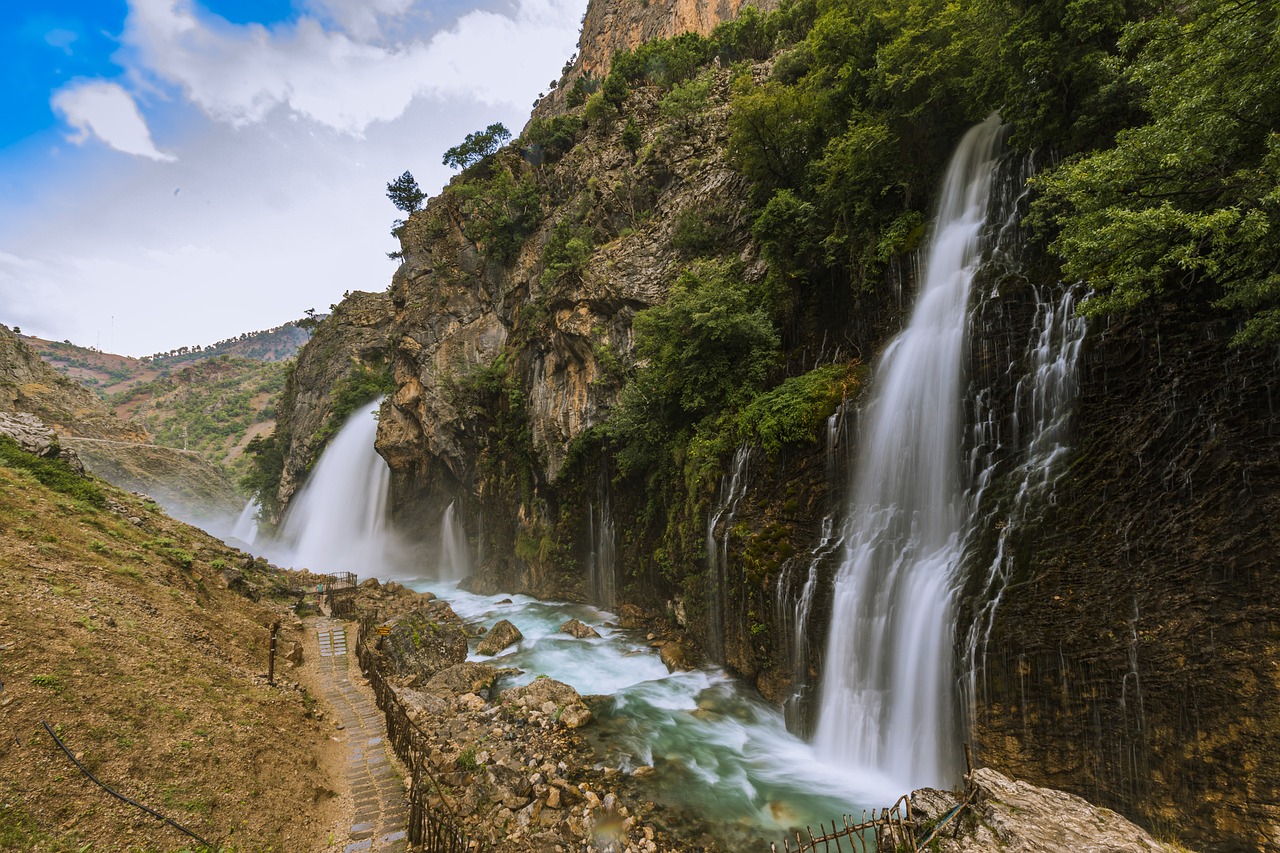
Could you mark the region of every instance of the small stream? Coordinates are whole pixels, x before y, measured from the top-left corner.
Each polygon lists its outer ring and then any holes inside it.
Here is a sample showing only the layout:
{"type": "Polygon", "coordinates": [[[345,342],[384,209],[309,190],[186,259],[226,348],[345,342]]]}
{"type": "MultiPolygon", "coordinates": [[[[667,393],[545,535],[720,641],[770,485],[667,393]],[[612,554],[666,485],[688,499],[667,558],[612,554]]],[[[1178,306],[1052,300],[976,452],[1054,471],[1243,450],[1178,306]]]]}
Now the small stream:
{"type": "Polygon", "coordinates": [[[429,591],[446,600],[463,620],[489,627],[502,618],[512,621],[525,637],[520,644],[493,658],[471,652],[468,659],[521,670],[502,687],[526,683],[542,674],[571,685],[583,695],[602,697],[591,704],[597,719],[582,731],[600,755],[600,764],[627,772],[647,766],[655,769],[644,781],[646,797],[704,822],[707,830],[728,849],[749,849],[744,842],[777,840],[789,828],[812,825],[894,802],[902,793],[887,779],[824,764],[811,745],[788,733],[782,713],[717,666],[670,674],[641,632],[619,628],[612,613],[586,605],[541,601],[522,595],[477,595],[457,589],[455,584],[422,579],[406,583],[417,591],[429,591]],[[600,639],[577,639],[559,632],[559,626],[574,617],[599,631],[600,639]]]}

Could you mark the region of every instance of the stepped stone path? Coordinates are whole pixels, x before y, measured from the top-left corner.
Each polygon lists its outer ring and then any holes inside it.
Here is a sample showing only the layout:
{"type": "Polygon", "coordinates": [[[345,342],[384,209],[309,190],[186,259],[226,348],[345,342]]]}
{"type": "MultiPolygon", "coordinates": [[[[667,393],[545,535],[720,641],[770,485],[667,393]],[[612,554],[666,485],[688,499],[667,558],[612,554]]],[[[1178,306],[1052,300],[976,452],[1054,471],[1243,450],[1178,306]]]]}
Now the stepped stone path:
{"type": "Polygon", "coordinates": [[[384,718],[367,689],[359,689],[351,676],[355,667],[355,678],[363,680],[347,637],[344,622],[322,618],[316,621],[321,689],[333,708],[347,737],[346,776],[354,800],[352,824],[349,829],[349,842],[339,847],[343,852],[378,851],[401,853],[407,849],[406,832],[408,809],[402,780],[393,763],[395,759],[386,740],[384,718]]]}

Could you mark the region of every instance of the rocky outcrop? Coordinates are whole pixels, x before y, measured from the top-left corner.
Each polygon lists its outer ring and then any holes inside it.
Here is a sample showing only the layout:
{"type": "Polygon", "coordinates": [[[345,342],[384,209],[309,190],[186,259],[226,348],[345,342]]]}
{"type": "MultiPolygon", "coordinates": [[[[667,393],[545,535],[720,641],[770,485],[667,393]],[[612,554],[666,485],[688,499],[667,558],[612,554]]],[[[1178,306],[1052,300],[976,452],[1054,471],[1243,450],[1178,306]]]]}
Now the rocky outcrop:
{"type": "Polygon", "coordinates": [[[559,629],[561,633],[565,633],[579,639],[599,638],[600,634],[592,627],[584,623],[577,619],[570,619],[561,625],[559,629]]]}
{"type": "Polygon", "coordinates": [[[277,438],[282,444],[284,460],[277,498],[284,504],[301,485],[322,448],[320,443],[333,433],[326,427],[333,413],[333,394],[343,380],[359,369],[383,371],[389,357],[387,336],[392,314],[389,296],[385,293],[370,293],[355,291],[348,294],[317,327],[313,338],[299,353],[295,368],[289,376],[277,414],[277,438]]]}
{"type": "Polygon", "coordinates": [[[578,78],[585,77],[599,81],[608,75],[614,54],[623,50],[633,50],[648,41],[690,33],[708,35],[719,24],[735,18],[743,8],[753,7],[764,12],[776,8],[778,0],[590,0],[584,16],[577,57],[557,84],[539,103],[535,116],[563,111],[566,94],[578,78]]]}
{"type": "Polygon", "coordinates": [[[150,438],[145,429],[121,420],[89,389],[65,377],[45,362],[24,342],[6,327],[0,325],[0,411],[31,413],[60,435],[133,442],[148,442],[150,438]]]}
{"type": "Polygon", "coordinates": [[[923,839],[932,827],[938,828],[928,849],[942,853],[984,853],[995,850],[1011,853],[1174,853],[1179,849],[1156,841],[1149,834],[1112,810],[1095,806],[1077,796],[1013,780],[993,770],[982,767],[971,774],[971,799],[953,821],[946,818],[961,804],[961,798],[952,793],[926,789],[911,794],[911,816],[921,824],[916,836],[923,839]]]}
{"type": "Polygon", "coordinates": [[[446,602],[437,599],[398,619],[391,625],[389,634],[381,638],[378,648],[389,660],[396,673],[411,678],[414,684],[423,684],[439,673],[465,661],[468,651],[466,631],[461,621],[446,602]]]}
{"type": "Polygon", "coordinates": [[[527,685],[511,688],[503,692],[500,697],[503,704],[516,707],[526,712],[533,721],[547,719],[571,729],[579,728],[591,721],[591,713],[573,687],[542,675],[527,685]]]}
{"type": "Polygon", "coordinates": [[[27,413],[0,413],[0,435],[5,435],[13,439],[22,450],[40,457],[61,459],[80,474],[84,474],[84,466],[74,450],[60,445],[55,432],[34,415],[27,413]]]}

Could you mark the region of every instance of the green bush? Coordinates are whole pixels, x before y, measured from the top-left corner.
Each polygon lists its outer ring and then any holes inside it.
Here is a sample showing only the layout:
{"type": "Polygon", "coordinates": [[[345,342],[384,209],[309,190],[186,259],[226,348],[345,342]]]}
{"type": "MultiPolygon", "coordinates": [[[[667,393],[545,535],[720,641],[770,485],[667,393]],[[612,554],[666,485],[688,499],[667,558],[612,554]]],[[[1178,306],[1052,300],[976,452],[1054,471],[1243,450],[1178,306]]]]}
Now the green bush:
{"type": "Polygon", "coordinates": [[[809,443],[817,439],[821,427],[845,398],[855,393],[860,385],[860,370],[856,364],[830,364],[786,380],[774,388],[754,398],[738,415],[737,424],[740,440],[756,442],[770,455],[775,455],[784,445],[809,443]]]}
{"type": "Polygon", "coordinates": [[[22,450],[15,440],[6,435],[0,435],[0,463],[10,468],[28,471],[44,486],[99,508],[106,506],[106,497],[97,483],[79,474],[61,459],[39,457],[22,450]]]}

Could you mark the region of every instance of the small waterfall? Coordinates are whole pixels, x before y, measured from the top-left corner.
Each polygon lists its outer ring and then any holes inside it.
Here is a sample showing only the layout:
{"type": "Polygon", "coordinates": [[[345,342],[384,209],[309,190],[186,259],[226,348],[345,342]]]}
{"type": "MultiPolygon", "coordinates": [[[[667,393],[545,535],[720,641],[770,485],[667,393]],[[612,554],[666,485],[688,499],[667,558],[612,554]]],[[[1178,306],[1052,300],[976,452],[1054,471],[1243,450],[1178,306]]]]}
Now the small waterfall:
{"type": "Polygon", "coordinates": [[[960,448],[963,441],[962,369],[967,349],[967,312],[970,289],[981,258],[980,236],[985,223],[1001,129],[996,115],[966,133],[948,167],[916,303],[909,324],[887,348],[878,367],[873,399],[865,415],[846,524],[844,561],[837,575],[815,743],[821,753],[842,764],[875,769],[899,781],[904,790],[955,783],[959,772],[958,731],[953,683],[955,588],[969,518],[964,509],[960,448]]]}
{"type": "Polygon", "coordinates": [[[247,545],[253,545],[257,536],[258,528],[257,516],[260,506],[256,499],[250,499],[239,514],[231,532],[231,538],[247,545]]]}
{"type": "Polygon", "coordinates": [[[720,498],[715,511],[708,518],[706,538],[707,571],[708,651],[716,662],[724,662],[724,617],[726,605],[727,573],[729,538],[739,503],[746,490],[750,446],[744,443],[736,450],[730,473],[721,479],[720,498]],[[715,538],[719,529],[720,539],[715,538]]]}
{"type": "Polygon", "coordinates": [[[602,608],[611,609],[616,603],[616,533],[611,511],[607,485],[602,482],[599,503],[589,504],[589,535],[591,551],[588,556],[588,576],[591,601],[602,608]]]}
{"type": "Polygon", "coordinates": [[[466,578],[472,571],[471,561],[465,527],[455,508],[456,502],[451,502],[442,513],[439,538],[439,555],[437,570],[438,580],[457,581],[466,578]]]}
{"type": "MultiPolygon", "coordinates": [[[[1075,311],[1084,288],[1076,285],[1034,289],[1035,315],[1023,360],[1027,372],[1015,383],[1013,408],[1008,417],[1011,446],[1019,455],[1016,468],[1004,478],[1017,485],[1007,506],[990,508],[989,519],[998,532],[994,556],[980,577],[975,600],[979,602],[964,644],[969,713],[972,720],[979,697],[985,694],[985,657],[996,614],[1014,569],[1009,539],[1033,519],[1037,507],[1053,504],[1059,461],[1067,454],[1070,419],[1077,395],[1078,364],[1088,324],[1075,311]]],[[[994,478],[1003,458],[999,415],[990,400],[990,389],[985,389],[976,396],[972,470],[976,486],[975,507],[981,503],[983,493],[994,478]]]]}
{"type": "Polygon", "coordinates": [[[381,404],[379,400],[367,404],[350,417],[322,454],[310,477],[290,503],[282,525],[282,541],[286,550],[282,559],[290,565],[324,573],[349,571],[363,577],[385,574],[388,555],[387,504],[390,470],[374,448],[377,426],[376,414],[381,404]]]}

